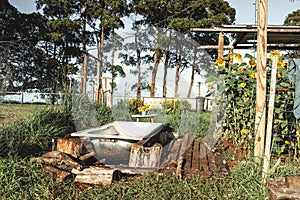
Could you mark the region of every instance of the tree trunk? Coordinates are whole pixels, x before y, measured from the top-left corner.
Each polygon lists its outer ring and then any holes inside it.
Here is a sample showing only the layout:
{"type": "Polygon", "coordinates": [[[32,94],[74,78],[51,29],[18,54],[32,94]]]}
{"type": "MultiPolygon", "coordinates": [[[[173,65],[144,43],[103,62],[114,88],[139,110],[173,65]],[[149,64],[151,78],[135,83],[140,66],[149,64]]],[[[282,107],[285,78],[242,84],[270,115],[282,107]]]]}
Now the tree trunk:
{"type": "Polygon", "coordinates": [[[137,36],[135,34],[136,53],[137,51],[137,68],[138,72],[137,77],[138,81],[137,79],[137,85],[136,98],[141,99],[141,55],[140,57],[141,52],[141,48],[137,40],[137,36]]]}
{"type": "Polygon", "coordinates": [[[150,90],[150,97],[154,97],[155,95],[155,87],[156,77],[157,73],[160,60],[161,56],[161,50],[159,48],[159,43],[157,40],[156,45],[156,46],[154,54],[154,67],[152,72],[152,76],[150,90]]]}
{"type": "Polygon", "coordinates": [[[168,67],[169,57],[170,52],[168,51],[166,51],[164,57],[165,57],[164,70],[163,85],[163,93],[162,97],[164,97],[164,99],[167,95],[167,71],[168,67]]]}
{"type": "MultiPolygon", "coordinates": [[[[81,90],[84,96],[85,94],[86,96],[86,91],[87,73],[87,58],[88,60],[86,49],[86,42],[87,44],[86,35],[86,22],[87,24],[86,18],[86,14],[84,14],[83,19],[83,38],[82,42],[83,46],[83,61],[81,77],[81,90]]],[[[87,6],[85,0],[84,5],[84,11],[86,11],[87,6]]]]}
{"type": "Polygon", "coordinates": [[[101,20],[101,30],[100,43],[100,47],[98,49],[98,53],[97,70],[97,81],[96,98],[96,103],[100,104],[102,101],[102,71],[104,47],[104,27],[103,20],[101,20]]]}
{"type": "Polygon", "coordinates": [[[178,46],[177,44],[176,55],[176,69],[175,82],[174,97],[177,98],[178,98],[179,81],[180,77],[180,71],[181,63],[181,59],[182,49],[181,42],[180,40],[178,46]]]}
{"type": "Polygon", "coordinates": [[[187,94],[187,98],[190,98],[192,89],[194,82],[195,71],[196,59],[197,50],[195,46],[194,50],[193,61],[192,67],[192,71],[191,76],[189,89],[187,94]]]}
{"type": "Polygon", "coordinates": [[[175,80],[175,84],[174,97],[177,98],[178,98],[178,87],[180,76],[180,69],[181,61],[181,57],[179,54],[178,58],[179,57],[176,61],[176,71],[175,80]]]}

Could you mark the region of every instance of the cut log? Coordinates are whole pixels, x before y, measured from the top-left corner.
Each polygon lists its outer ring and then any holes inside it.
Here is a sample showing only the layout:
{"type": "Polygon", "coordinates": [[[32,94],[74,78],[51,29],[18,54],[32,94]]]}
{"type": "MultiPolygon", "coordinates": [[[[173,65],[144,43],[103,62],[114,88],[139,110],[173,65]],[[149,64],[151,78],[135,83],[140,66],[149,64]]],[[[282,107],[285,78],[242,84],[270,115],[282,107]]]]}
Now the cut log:
{"type": "Polygon", "coordinates": [[[69,177],[67,176],[71,175],[71,173],[66,171],[61,170],[55,167],[47,165],[45,165],[44,168],[44,170],[50,173],[56,181],[56,182],[60,183],[64,181],[66,177],[69,177]]]}
{"type": "Polygon", "coordinates": [[[89,153],[88,153],[79,157],[80,160],[83,161],[88,159],[94,156],[95,156],[95,152],[91,152],[89,153]]]}
{"type": "Polygon", "coordinates": [[[298,192],[300,192],[300,177],[292,176],[286,176],[285,178],[286,184],[288,188],[298,192]]]}
{"type": "Polygon", "coordinates": [[[272,200],[287,199],[300,199],[300,192],[299,183],[300,177],[296,176],[288,176],[284,178],[279,178],[275,179],[269,178],[267,182],[270,190],[270,199],[272,200]]]}
{"type": "Polygon", "coordinates": [[[150,147],[145,147],[142,145],[136,144],[132,144],[129,162],[129,167],[149,168],[158,168],[160,165],[160,161],[162,149],[162,145],[160,144],[155,144],[154,146],[150,147]]]}
{"type": "Polygon", "coordinates": [[[57,151],[65,153],[70,155],[76,158],[78,158],[80,155],[82,151],[83,144],[81,140],[77,138],[70,139],[60,138],[58,139],[57,140],[57,151]]]}
{"type": "Polygon", "coordinates": [[[39,161],[43,163],[43,164],[54,165],[60,165],[64,164],[72,168],[74,168],[79,170],[83,167],[79,163],[75,161],[67,155],[61,152],[57,151],[53,151],[46,153],[42,155],[42,157],[35,158],[31,159],[32,162],[39,161]]]}
{"type": "Polygon", "coordinates": [[[74,169],[73,168],[72,173],[76,174],[76,176],[74,182],[88,184],[92,184],[101,185],[101,184],[105,185],[109,185],[116,181],[121,174],[122,173],[118,170],[113,169],[109,168],[94,167],[91,167],[84,169],[81,171],[74,169]]]}

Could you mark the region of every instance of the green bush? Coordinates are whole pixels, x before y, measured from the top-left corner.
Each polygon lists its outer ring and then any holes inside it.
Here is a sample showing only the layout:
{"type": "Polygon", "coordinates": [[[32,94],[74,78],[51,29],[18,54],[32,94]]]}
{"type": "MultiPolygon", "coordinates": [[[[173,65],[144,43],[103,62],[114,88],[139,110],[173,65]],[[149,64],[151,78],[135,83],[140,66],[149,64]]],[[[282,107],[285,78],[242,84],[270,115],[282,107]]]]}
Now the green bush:
{"type": "Polygon", "coordinates": [[[51,147],[51,140],[57,138],[62,137],[67,134],[75,131],[75,127],[72,118],[71,113],[67,110],[62,107],[51,107],[42,110],[36,113],[31,117],[27,119],[14,122],[8,125],[6,125],[0,128],[0,137],[1,147],[0,156],[5,156],[8,154],[17,155],[15,154],[27,155],[31,153],[36,153],[42,150],[49,150],[51,147]]]}

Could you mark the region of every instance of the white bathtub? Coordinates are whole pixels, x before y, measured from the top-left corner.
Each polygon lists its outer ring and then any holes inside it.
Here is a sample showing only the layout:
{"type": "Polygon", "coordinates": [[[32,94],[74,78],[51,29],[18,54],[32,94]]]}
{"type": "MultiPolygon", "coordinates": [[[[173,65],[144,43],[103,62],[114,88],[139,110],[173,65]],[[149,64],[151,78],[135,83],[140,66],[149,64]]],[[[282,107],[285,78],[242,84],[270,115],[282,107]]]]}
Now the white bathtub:
{"type": "Polygon", "coordinates": [[[130,152],[132,143],[135,143],[139,141],[147,138],[152,135],[160,132],[163,127],[163,123],[136,122],[129,121],[115,121],[102,126],[84,130],[77,132],[71,134],[72,137],[79,137],[86,141],[86,140],[90,141],[93,145],[94,150],[96,154],[96,159],[105,159],[105,164],[110,165],[127,165],[129,161],[130,152]]]}

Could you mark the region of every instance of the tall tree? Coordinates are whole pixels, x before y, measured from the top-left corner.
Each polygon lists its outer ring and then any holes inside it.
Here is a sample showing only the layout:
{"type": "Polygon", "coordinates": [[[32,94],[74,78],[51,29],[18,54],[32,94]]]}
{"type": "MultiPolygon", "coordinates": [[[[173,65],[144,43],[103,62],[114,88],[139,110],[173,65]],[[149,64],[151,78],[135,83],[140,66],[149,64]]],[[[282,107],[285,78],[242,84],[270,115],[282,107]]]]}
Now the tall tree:
{"type": "Polygon", "coordinates": [[[96,92],[96,102],[101,103],[103,94],[102,81],[101,79],[103,71],[103,61],[105,40],[112,32],[112,30],[119,28],[124,27],[124,24],[121,18],[128,14],[128,6],[126,0],[101,0],[99,1],[95,0],[91,0],[89,4],[89,18],[91,22],[90,25],[95,31],[97,43],[98,51],[98,59],[99,61],[97,65],[98,70],[97,71],[97,78],[98,80],[96,92]]]}
{"type": "Polygon", "coordinates": [[[57,67],[57,62],[48,56],[44,47],[43,44],[44,37],[43,36],[47,29],[46,21],[40,13],[24,14],[17,11],[7,0],[0,1],[0,42],[1,40],[0,49],[1,65],[5,66],[5,70],[1,70],[0,74],[2,81],[7,80],[6,86],[8,90],[13,91],[35,90],[49,92],[55,92],[52,85],[56,85],[58,81],[55,76],[57,67]]]}
{"type": "Polygon", "coordinates": [[[44,16],[48,19],[47,24],[49,28],[49,32],[47,34],[52,44],[49,48],[51,48],[51,56],[57,60],[59,60],[60,66],[59,68],[61,72],[60,76],[62,81],[63,90],[67,90],[68,78],[69,73],[73,73],[77,71],[75,67],[77,61],[81,60],[81,55],[80,46],[82,41],[80,31],[81,33],[81,21],[77,12],[76,11],[77,6],[77,1],[46,0],[37,0],[37,8],[42,10],[44,16]],[[72,58],[77,58],[74,62],[72,58]]]}

